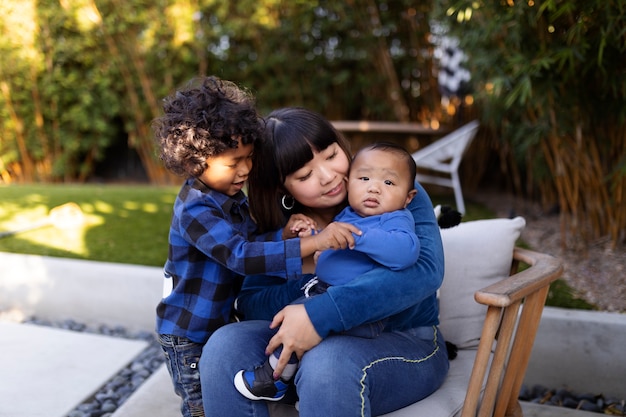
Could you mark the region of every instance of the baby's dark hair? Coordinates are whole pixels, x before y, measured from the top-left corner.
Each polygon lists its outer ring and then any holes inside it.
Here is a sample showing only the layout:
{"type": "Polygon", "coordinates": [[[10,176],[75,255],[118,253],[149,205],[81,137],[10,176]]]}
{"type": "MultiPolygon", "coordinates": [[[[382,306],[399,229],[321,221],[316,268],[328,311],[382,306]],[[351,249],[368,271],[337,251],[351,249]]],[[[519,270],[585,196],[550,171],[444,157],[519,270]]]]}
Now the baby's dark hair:
{"type": "Polygon", "coordinates": [[[262,122],[256,110],[253,96],[233,83],[211,76],[191,80],[186,87],[177,91],[163,100],[164,115],[154,120],[152,125],[159,150],[159,155],[166,168],[178,175],[198,177],[207,169],[207,158],[218,155],[228,149],[237,147],[238,140],[243,144],[255,143],[262,135],[262,122]]]}
{"type": "Polygon", "coordinates": [[[395,154],[399,157],[404,160],[407,166],[409,175],[409,191],[413,189],[417,170],[415,161],[410,153],[404,147],[392,142],[375,142],[360,149],[353,158],[354,161],[361,152],[368,150],[380,150],[386,152],[390,152],[395,154]]]}

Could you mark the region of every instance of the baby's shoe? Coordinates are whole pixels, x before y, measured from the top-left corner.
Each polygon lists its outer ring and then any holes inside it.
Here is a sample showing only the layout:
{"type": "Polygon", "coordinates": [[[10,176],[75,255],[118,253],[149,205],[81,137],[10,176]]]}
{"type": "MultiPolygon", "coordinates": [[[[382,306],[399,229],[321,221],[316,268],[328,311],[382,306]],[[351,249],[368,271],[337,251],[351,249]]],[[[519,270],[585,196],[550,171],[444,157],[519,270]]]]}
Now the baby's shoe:
{"type": "Polygon", "coordinates": [[[237,390],[248,399],[253,400],[259,400],[278,401],[282,399],[286,392],[289,382],[282,379],[275,380],[273,376],[274,371],[269,361],[265,361],[265,363],[251,371],[240,370],[234,377],[234,383],[237,390]]]}

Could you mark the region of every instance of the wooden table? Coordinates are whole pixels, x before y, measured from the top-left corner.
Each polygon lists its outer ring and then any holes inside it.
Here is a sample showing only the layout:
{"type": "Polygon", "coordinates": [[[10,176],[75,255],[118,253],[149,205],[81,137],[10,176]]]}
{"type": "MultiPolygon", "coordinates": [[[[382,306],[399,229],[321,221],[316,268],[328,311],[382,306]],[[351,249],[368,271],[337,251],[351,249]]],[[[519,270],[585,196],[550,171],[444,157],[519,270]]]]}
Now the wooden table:
{"type": "Polygon", "coordinates": [[[331,122],[336,129],[342,132],[382,133],[392,133],[412,135],[434,135],[443,134],[447,132],[445,129],[434,129],[429,126],[420,123],[410,122],[406,123],[402,122],[364,121],[355,121],[340,120],[331,122]]]}
{"type": "Polygon", "coordinates": [[[355,151],[375,140],[379,140],[383,139],[398,143],[410,152],[414,152],[425,144],[420,142],[429,143],[448,133],[450,129],[444,128],[434,129],[425,124],[413,122],[362,121],[336,120],[338,121],[331,121],[332,125],[339,131],[347,135],[351,144],[352,149],[355,151]]]}

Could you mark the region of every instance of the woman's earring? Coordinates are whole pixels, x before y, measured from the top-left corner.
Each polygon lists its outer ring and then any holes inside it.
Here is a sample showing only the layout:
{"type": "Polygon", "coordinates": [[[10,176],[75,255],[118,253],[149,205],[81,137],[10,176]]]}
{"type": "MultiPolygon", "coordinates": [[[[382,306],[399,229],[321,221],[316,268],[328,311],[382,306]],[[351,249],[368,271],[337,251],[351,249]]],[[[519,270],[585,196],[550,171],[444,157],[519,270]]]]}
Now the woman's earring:
{"type": "Polygon", "coordinates": [[[281,197],[281,202],[282,206],[285,210],[289,211],[293,209],[295,205],[295,200],[292,196],[288,195],[283,195],[282,199],[281,197]]]}

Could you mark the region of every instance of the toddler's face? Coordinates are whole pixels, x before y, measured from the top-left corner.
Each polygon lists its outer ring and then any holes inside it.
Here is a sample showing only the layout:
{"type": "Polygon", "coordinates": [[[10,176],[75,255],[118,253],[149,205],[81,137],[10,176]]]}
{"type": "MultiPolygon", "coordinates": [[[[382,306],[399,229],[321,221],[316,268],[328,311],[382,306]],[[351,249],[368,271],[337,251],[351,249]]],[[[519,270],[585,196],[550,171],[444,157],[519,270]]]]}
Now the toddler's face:
{"type": "Polygon", "coordinates": [[[364,217],[397,210],[405,207],[412,199],[416,192],[410,179],[409,169],[404,161],[402,161],[392,153],[376,149],[361,151],[353,162],[351,166],[348,182],[348,198],[350,206],[360,215],[364,217]]]}
{"type": "Polygon", "coordinates": [[[250,144],[242,145],[240,141],[237,148],[230,148],[224,152],[214,157],[207,158],[208,167],[199,178],[205,184],[209,187],[214,190],[230,196],[234,195],[243,188],[247,179],[252,166],[252,157],[254,145],[250,144]]]}

